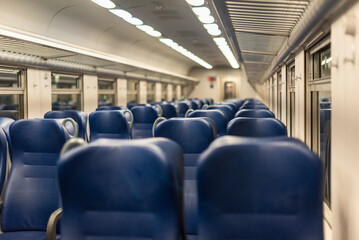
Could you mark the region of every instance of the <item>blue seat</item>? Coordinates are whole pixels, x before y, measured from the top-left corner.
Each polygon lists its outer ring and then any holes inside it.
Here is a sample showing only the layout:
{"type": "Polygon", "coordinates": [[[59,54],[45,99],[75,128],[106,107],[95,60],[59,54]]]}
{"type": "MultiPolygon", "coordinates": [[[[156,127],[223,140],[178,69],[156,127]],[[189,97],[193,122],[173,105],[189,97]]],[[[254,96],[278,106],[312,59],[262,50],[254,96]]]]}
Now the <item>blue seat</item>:
{"type": "Polygon", "coordinates": [[[78,240],[93,239],[133,239],[180,240],[184,239],[183,215],[182,176],[183,159],[180,147],[172,141],[165,139],[145,139],[132,141],[101,139],[86,146],[76,148],[66,153],[58,162],[58,175],[62,201],[63,211],[61,226],[62,240],[74,239],[78,240]]]}
{"type": "Polygon", "coordinates": [[[242,109],[236,113],[235,118],[240,117],[244,117],[261,118],[275,118],[275,117],[274,113],[268,110],[264,109],[242,109]]]}
{"type": "Polygon", "coordinates": [[[178,102],[177,105],[178,117],[185,117],[186,112],[190,109],[189,105],[187,103],[183,102],[178,102]]]}
{"type": "Polygon", "coordinates": [[[162,109],[162,117],[166,118],[168,119],[173,117],[177,117],[177,111],[175,106],[171,104],[167,103],[168,104],[160,104],[160,106],[162,109]]]}
{"type": "Polygon", "coordinates": [[[243,103],[243,105],[246,104],[263,104],[260,100],[251,98],[247,99],[245,99],[243,103]]]}
{"type": "Polygon", "coordinates": [[[243,100],[237,99],[231,99],[226,101],[226,102],[232,103],[236,105],[237,109],[237,111],[238,111],[244,102],[243,100]]]}
{"type": "Polygon", "coordinates": [[[200,102],[196,100],[191,100],[191,109],[195,110],[200,109],[201,109],[200,102]]]}
{"type": "Polygon", "coordinates": [[[6,177],[7,169],[8,150],[7,137],[5,133],[1,128],[0,131],[0,193],[3,189],[6,177]]]}
{"type": "Polygon", "coordinates": [[[202,110],[203,106],[207,104],[206,100],[204,99],[201,99],[199,100],[201,107],[202,110]]]}
{"type": "Polygon", "coordinates": [[[134,119],[133,125],[132,127],[131,138],[134,139],[147,138],[151,138],[152,136],[152,128],[154,123],[158,117],[158,113],[157,112],[153,107],[141,106],[136,106],[131,109],[134,119]]]}
{"type": "Polygon", "coordinates": [[[126,110],[127,108],[128,107],[118,106],[100,106],[102,107],[98,107],[96,110],[96,111],[111,110],[126,110]]]}
{"type": "Polygon", "coordinates": [[[287,129],[285,125],[280,121],[274,118],[258,118],[240,117],[234,119],[228,123],[227,130],[227,135],[232,135],[246,137],[266,137],[283,136],[287,136],[287,129]]]}
{"type": "Polygon", "coordinates": [[[240,110],[245,109],[262,109],[269,110],[269,108],[263,104],[245,104],[241,106],[240,110]]]}
{"type": "Polygon", "coordinates": [[[19,120],[13,123],[10,127],[10,134],[12,146],[11,150],[12,156],[12,166],[4,195],[1,218],[1,228],[4,233],[0,235],[0,240],[11,240],[26,239],[41,240],[46,238],[46,230],[48,221],[51,214],[60,207],[60,200],[58,188],[56,180],[56,163],[59,157],[61,149],[64,144],[68,139],[69,135],[66,133],[66,129],[58,122],[51,119],[34,119],[30,120],[19,120]]]}
{"type": "Polygon", "coordinates": [[[221,111],[217,109],[212,109],[214,110],[197,110],[193,112],[191,112],[188,116],[188,118],[207,117],[211,119],[215,122],[217,131],[217,135],[218,137],[222,136],[226,134],[227,123],[227,119],[224,113],[221,111]]]}
{"type": "Polygon", "coordinates": [[[284,137],[268,138],[246,138],[226,136],[216,140],[200,157],[198,168],[199,220],[199,240],[255,239],[308,240],[308,239],[323,240],[322,191],[322,167],[317,156],[298,140],[284,137]]]}
{"type": "Polygon", "coordinates": [[[185,210],[186,230],[188,239],[194,238],[198,235],[197,223],[198,225],[197,214],[197,187],[196,183],[197,177],[196,178],[197,161],[200,155],[209,145],[215,138],[214,134],[215,130],[209,121],[205,118],[173,118],[168,120],[160,122],[155,129],[155,137],[163,137],[171,139],[180,145],[184,154],[184,202],[185,210]]]}
{"type": "Polygon", "coordinates": [[[54,119],[59,118],[71,118],[76,122],[77,122],[79,129],[79,133],[78,137],[83,139],[87,140],[87,121],[88,117],[86,113],[81,111],[75,110],[63,110],[61,111],[51,111],[47,112],[44,116],[44,118],[50,118],[54,119]]]}
{"type": "Polygon", "coordinates": [[[232,109],[233,113],[235,113],[240,109],[236,107],[238,106],[237,105],[233,103],[229,102],[220,102],[222,103],[218,103],[218,105],[223,105],[230,106],[232,109]]]}
{"type": "Polygon", "coordinates": [[[0,117],[0,127],[2,128],[6,135],[7,140],[9,143],[10,146],[10,135],[9,130],[10,126],[14,121],[13,119],[4,117],[0,117]]]}
{"type": "Polygon", "coordinates": [[[130,129],[126,118],[122,112],[118,110],[101,110],[103,111],[98,111],[91,113],[89,117],[90,133],[90,142],[101,138],[128,139],[129,139],[130,135],[130,129]]]}
{"type": "Polygon", "coordinates": [[[225,105],[212,105],[208,107],[207,106],[206,110],[210,110],[217,109],[222,111],[226,116],[228,121],[230,121],[234,116],[236,112],[236,111],[233,110],[232,107],[225,105]]]}

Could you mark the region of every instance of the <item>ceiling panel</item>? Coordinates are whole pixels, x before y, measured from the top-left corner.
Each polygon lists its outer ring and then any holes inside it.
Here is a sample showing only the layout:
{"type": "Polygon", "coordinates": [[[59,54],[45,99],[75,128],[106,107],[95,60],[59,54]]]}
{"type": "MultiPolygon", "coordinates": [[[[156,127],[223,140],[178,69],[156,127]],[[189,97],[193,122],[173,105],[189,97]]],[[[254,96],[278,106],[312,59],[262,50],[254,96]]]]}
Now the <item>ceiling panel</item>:
{"type": "Polygon", "coordinates": [[[243,58],[249,81],[256,81],[260,80],[278,52],[282,48],[291,32],[307,8],[310,1],[308,0],[227,0],[225,2],[229,15],[243,58]]]}

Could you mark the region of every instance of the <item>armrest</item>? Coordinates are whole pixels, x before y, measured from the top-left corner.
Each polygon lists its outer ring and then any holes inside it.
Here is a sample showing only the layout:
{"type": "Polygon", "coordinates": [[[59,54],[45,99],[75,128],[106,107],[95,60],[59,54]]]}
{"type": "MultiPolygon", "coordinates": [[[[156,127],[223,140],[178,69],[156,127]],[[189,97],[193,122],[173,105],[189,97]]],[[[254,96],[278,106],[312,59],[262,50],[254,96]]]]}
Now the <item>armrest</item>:
{"type": "Polygon", "coordinates": [[[2,212],[2,208],[3,202],[4,201],[0,200],[0,214],[2,212]]]}
{"type": "Polygon", "coordinates": [[[47,225],[46,236],[46,240],[56,240],[56,235],[57,235],[56,231],[56,227],[57,223],[60,219],[62,216],[62,208],[60,208],[58,209],[52,213],[50,217],[47,225]]]}

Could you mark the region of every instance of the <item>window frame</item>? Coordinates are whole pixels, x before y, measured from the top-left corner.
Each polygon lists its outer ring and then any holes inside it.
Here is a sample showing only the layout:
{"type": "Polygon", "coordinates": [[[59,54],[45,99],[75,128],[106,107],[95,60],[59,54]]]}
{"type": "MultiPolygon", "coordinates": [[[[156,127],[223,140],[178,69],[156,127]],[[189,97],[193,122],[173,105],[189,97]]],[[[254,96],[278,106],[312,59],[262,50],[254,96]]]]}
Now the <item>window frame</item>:
{"type": "MultiPolygon", "coordinates": [[[[51,72],[51,97],[54,95],[80,95],[80,105],[79,110],[83,111],[84,107],[83,92],[83,76],[78,74],[71,74],[55,72],[51,72]],[[56,75],[68,77],[77,77],[79,80],[79,88],[73,89],[62,88],[58,89],[59,88],[53,89],[52,86],[52,78],[55,74],[56,75]]],[[[52,100],[51,103],[52,105],[52,100]]]]}
{"type": "Polygon", "coordinates": [[[28,115],[27,106],[27,97],[28,95],[26,86],[27,82],[27,73],[26,69],[17,67],[0,65],[0,71],[18,71],[19,74],[20,72],[20,87],[15,87],[17,88],[11,87],[0,87],[0,95],[21,95],[22,101],[22,110],[23,110],[20,114],[19,119],[26,119],[28,115]]]}
{"type": "Polygon", "coordinates": [[[101,95],[114,95],[114,99],[113,106],[116,106],[116,104],[118,101],[117,86],[117,82],[116,78],[110,78],[98,77],[98,100],[100,96],[101,95]],[[113,89],[100,89],[99,84],[100,81],[103,81],[112,82],[113,86],[113,89]]]}

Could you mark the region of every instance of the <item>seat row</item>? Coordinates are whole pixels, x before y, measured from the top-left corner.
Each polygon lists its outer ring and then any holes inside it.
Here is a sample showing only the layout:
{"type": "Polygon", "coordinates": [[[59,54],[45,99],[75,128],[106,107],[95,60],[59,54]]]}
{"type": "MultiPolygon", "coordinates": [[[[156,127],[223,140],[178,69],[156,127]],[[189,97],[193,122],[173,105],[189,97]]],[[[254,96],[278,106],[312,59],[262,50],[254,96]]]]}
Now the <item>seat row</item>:
{"type": "Polygon", "coordinates": [[[64,128],[58,121],[45,119],[21,120],[12,123],[9,130],[11,140],[12,168],[4,194],[2,209],[0,239],[46,239],[54,239],[61,236],[62,240],[101,239],[198,239],[202,240],[241,239],[322,239],[322,166],[319,159],[302,142],[286,137],[262,138],[246,138],[231,136],[216,138],[215,128],[208,118],[175,119],[160,122],[155,129],[155,138],[129,141],[125,140],[101,139],[89,144],[73,139],[66,143],[69,137],[64,128]],[[64,154],[59,158],[63,144],[65,147],[64,154]],[[56,230],[57,222],[61,218],[61,226],[56,230]],[[79,141],[81,146],[74,147],[79,141]]]}

